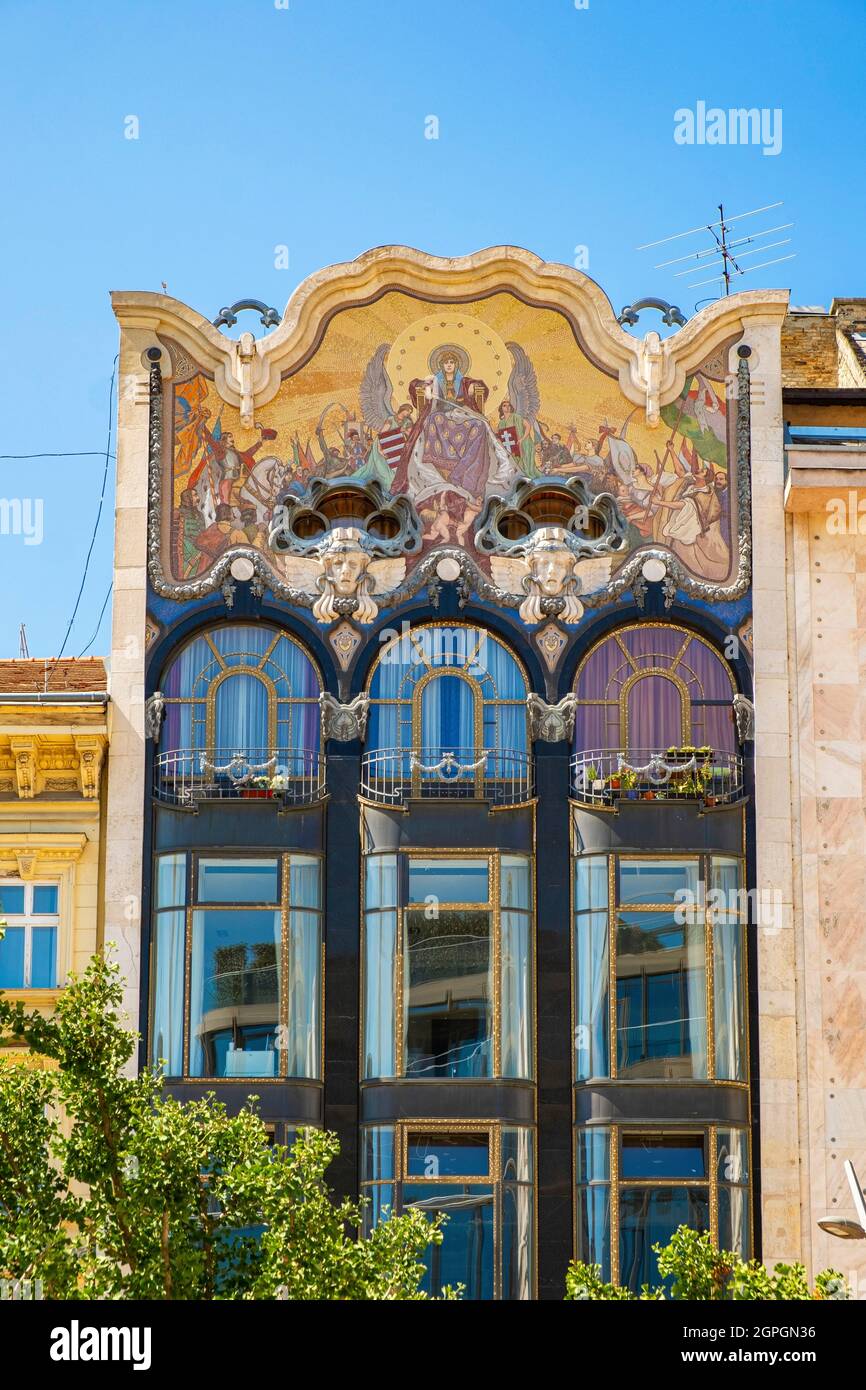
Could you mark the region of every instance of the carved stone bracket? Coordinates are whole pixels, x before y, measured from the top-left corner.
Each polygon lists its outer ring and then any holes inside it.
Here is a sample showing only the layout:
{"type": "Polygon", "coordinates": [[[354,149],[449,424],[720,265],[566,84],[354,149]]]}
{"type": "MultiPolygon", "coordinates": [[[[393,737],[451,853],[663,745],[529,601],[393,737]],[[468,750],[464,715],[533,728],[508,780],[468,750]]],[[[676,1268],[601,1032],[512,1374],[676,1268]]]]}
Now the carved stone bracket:
{"type": "Polygon", "coordinates": [[[32,799],[36,793],[36,778],[37,774],[36,759],[36,747],[35,740],[31,737],[25,738],[11,738],[10,743],[11,751],[14,758],[18,796],[22,799],[32,799]]]}
{"type": "Polygon", "coordinates": [[[71,866],[79,861],[88,843],[88,836],[83,833],[30,833],[19,834],[0,833],[0,873],[16,873],[22,879],[31,880],[62,866],[71,866]]]}
{"type": "Polygon", "coordinates": [[[532,691],[526,698],[530,737],[533,741],[554,742],[570,741],[573,736],[577,702],[577,696],[573,693],[568,693],[556,704],[548,704],[532,691]]]}
{"type": "Polygon", "coordinates": [[[85,800],[98,800],[100,775],[106,746],[104,736],[96,735],[82,735],[74,734],[73,739],[79,763],[79,784],[82,796],[85,800]]]}
{"type": "Polygon", "coordinates": [[[755,707],[751,700],[744,695],[737,693],[733,699],[733,709],[738,741],[741,746],[749,741],[753,741],[755,736],[755,707]]]}
{"type": "Polygon", "coordinates": [[[328,692],[322,692],[319,698],[321,714],[321,727],[323,739],[339,742],[363,741],[365,737],[370,701],[368,694],[361,693],[350,702],[343,705],[328,692]]]}
{"type": "Polygon", "coordinates": [[[161,691],[155,691],[147,700],[145,704],[144,721],[145,737],[151,739],[155,744],[159,743],[162,725],[166,706],[165,697],[161,691]]]}
{"type": "Polygon", "coordinates": [[[73,733],[60,736],[18,735],[9,739],[9,749],[16,780],[8,786],[23,800],[32,800],[47,791],[74,795],[77,790],[85,800],[97,801],[99,796],[99,780],[107,742],[105,733],[73,733]]]}
{"type": "Polygon", "coordinates": [[[646,423],[652,428],[660,423],[660,398],[664,357],[660,336],[656,331],[648,331],[640,346],[639,365],[639,374],[645,394],[646,423]]]}

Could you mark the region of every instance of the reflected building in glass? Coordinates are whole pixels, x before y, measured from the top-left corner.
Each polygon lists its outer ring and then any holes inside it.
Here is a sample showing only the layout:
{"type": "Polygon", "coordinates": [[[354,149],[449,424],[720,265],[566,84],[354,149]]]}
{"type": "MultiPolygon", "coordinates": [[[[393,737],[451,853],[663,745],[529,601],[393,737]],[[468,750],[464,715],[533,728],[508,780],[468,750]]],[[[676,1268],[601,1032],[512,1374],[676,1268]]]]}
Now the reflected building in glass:
{"type": "Polygon", "coordinates": [[[789,1233],[797,1154],[776,1124],[798,1078],[778,1031],[780,949],[789,949],[793,890],[776,796],[789,751],[776,727],[778,542],[785,529],[780,340],[785,293],[733,294],[660,340],[648,324],[626,332],[599,287],[579,272],[500,247],[455,262],[387,246],[305,281],[273,333],[233,339],[186,306],[159,294],[115,294],[121,337],[117,582],[112,697],[119,708],[110,752],[106,938],[116,941],[142,1031],[141,1065],[160,1065],[179,1098],[214,1090],[232,1108],[254,1093],[278,1141],[307,1124],[337,1131],[342,1151],[329,1176],[338,1193],[365,1197],[368,1227],[408,1208],[447,1215],[443,1244],[429,1252],[425,1288],[461,1284],[471,1300],[561,1298],[568,1260],[582,1258],[633,1289],[657,1277],[653,1248],[684,1222],[748,1257],[803,1258],[805,1219],[789,1233]],[[779,915],[762,919],[759,894],[779,887],[779,915]],[[121,916],[131,896],[142,908],[132,934],[121,916]]]}

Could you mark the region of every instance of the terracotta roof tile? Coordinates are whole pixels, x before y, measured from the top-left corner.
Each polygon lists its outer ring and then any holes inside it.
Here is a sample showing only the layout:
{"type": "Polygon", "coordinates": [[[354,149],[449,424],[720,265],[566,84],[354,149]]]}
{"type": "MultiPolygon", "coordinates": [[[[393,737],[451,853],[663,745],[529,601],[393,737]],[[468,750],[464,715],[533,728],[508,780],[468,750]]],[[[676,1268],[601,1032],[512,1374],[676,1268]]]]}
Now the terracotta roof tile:
{"type": "Polygon", "coordinates": [[[98,657],[81,658],[62,658],[58,663],[52,659],[34,658],[0,660],[0,701],[10,704],[16,694],[35,693],[102,691],[107,690],[107,680],[104,660],[98,657]]]}

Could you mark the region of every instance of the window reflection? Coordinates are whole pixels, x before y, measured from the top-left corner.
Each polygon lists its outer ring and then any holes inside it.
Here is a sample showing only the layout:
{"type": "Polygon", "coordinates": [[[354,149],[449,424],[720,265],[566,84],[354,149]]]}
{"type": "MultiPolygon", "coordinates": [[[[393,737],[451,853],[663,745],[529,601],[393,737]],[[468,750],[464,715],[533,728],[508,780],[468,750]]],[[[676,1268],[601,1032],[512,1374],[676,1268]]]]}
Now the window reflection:
{"type": "Polygon", "coordinates": [[[438,1296],[444,1285],[465,1284],[464,1300],[491,1300],[494,1295],[494,1196],[490,1187],[468,1184],[460,1188],[446,1187],[425,1188],[418,1185],[406,1184],[403,1189],[403,1208],[416,1208],[433,1216],[441,1212],[447,1213],[448,1221],[444,1227],[442,1244],[429,1247],[426,1257],[427,1271],[420,1285],[429,1295],[438,1296]]]}
{"type": "Polygon", "coordinates": [[[321,867],[317,855],[256,856],[193,856],[190,903],[186,906],[187,855],[161,855],[156,862],[154,909],[150,1061],[165,1065],[167,1075],[223,1079],[291,1076],[318,1078],[321,1073],[321,867]],[[185,1019],[185,988],[189,1002],[185,1019]]]}
{"type": "Polygon", "coordinates": [[[191,985],[191,1075],[225,1077],[247,1076],[270,1077],[278,1074],[277,1029],[279,1022],[280,969],[282,937],[280,912],[250,910],[197,910],[193,915],[191,985]]]}
{"type": "Polygon", "coordinates": [[[423,1258],[427,1269],[421,1287],[436,1297],[444,1285],[464,1284],[466,1299],[526,1299],[532,1296],[534,1283],[534,1133],[529,1127],[488,1124],[469,1127],[445,1121],[433,1124],[366,1127],[362,1137],[362,1193],[369,1204],[364,1215],[367,1230],[396,1210],[418,1209],[431,1217],[447,1214],[441,1245],[429,1247],[423,1258]]]}
{"type": "Polygon", "coordinates": [[[575,1136],[576,1222],[576,1259],[601,1267],[603,1278],[628,1286],[637,1294],[644,1283],[661,1284],[653,1244],[665,1245],[680,1225],[709,1233],[714,1243],[748,1259],[751,1253],[748,1130],[741,1128],[664,1129],[660,1126],[644,1130],[595,1126],[577,1129],[575,1136]]]}
{"type": "Polygon", "coordinates": [[[631,1080],[696,1079],[746,1081],[748,1068],[745,924],[749,897],[743,887],[743,860],[735,856],[676,856],[580,855],[574,862],[574,1002],[575,1080],[612,1075],[631,1080]],[[712,954],[712,990],[709,986],[708,949],[712,954]],[[612,973],[617,985],[612,1004],[609,989],[612,973]],[[611,1027],[617,1040],[613,1057],[610,1053],[611,1027]],[[609,903],[609,884],[616,892],[609,903]]]}
{"type": "Polygon", "coordinates": [[[633,1178],[640,1179],[707,1178],[704,1145],[704,1135],[700,1134],[625,1134],[622,1138],[620,1174],[622,1179],[633,1178]]]}
{"type": "Polygon", "coordinates": [[[202,903],[275,903],[279,900],[278,877],[278,864],[276,859],[242,859],[234,860],[201,858],[198,863],[198,901],[202,903]]]}
{"type": "Polygon", "coordinates": [[[489,1177],[489,1137],[487,1133],[418,1133],[410,1132],[407,1141],[407,1157],[406,1170],[408,1176],[431,1178],[463,1176],[489,1177]]]}
{"type": "Polygon", "coordinates": [[[701,1232],[709,1230],[709,1193],[707,1188],[672,1186],[665,1188],[621,1188],[619,1203],[619,1246],[620,1282],[638,1293],[644,1283],[656,1285],[664,1282],[659,1274],[657,1255],[652,1247],[658,1243],[664,1247],[681,1224],[701,1232]]]}
{"type": "Polygon", "coordinates": [[[413,903],[441,902],[450,903],[487,903],[489,899],[487,859],[425,859],[413,857],[409,863],[409,889],[408,902],[413,903]]]}
{"type": "Polygon", "coordinates": [[[425,910],[409,910],[406,914],[407,996],[406,1031],[406,1074],[445,1077],[480,1077],[492,1074],[492,976],[491,923],[490,912],[441,908],[430,918],[425,910]]]}
{"type": "Polygon", "coordinates": [[[617,964],[617,1075],[624,1079],[677,1078],[706,1077],[705,927],[699,922],[677,923],[672,913],[619,913],[616,936],[617,964]]]}
{"type": "Polygon", "coordinates": [[[534,930],[531,858],[517,854],[427,855],[411,853],[368,855],[365,862],[362,1049],[364,1078],[399,1075],[438,1079],[483,1078],[498,1075],[530,1078],[534,1067],[534,930]]]}

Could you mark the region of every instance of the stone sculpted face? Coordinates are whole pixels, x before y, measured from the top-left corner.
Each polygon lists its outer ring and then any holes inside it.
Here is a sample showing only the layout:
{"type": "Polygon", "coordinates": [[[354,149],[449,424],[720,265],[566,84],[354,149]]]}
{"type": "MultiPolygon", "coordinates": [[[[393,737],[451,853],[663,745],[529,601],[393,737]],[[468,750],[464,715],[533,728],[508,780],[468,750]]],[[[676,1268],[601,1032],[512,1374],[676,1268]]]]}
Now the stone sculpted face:
{"type": "Polygon", "coordinates": [[[527,595],[520,607],[520,615],[525,622],[532,624],[540,622],[545,615],[544,600],[563,599],[562,611],[558,614],[563,622],[578,622],[584,610],[576,595],[578,584],[575,574],[575,556],[568,542],[568,534],[564,528],[556,526],[540,527],[525,544],[524,557],[528,571],[524,584],[527,595]]]}
{"type": "Polygon", "coordinates": [[[337,601],[341,599],[356,599],[354,617],[363,624],[373,621],[379,610],[368,591],[369,583],[367,573],[372,557],[364,542],[364,534],[358,527],[335,527],[317,549],[317,557],[321,565],[320,585],[322,594],[313,607],[313,613],[319,622],[332,622],[339,616],[337,601]]]}
{"type": "Polygon", "coordinates": [[[549,542],[535,550],[530,561],[530,573],[538,585],[542,594],[549,597],[561,595],[567,580],[574,575],[574,556],[566,546],[555,542],[549,542]]]}
{"type": "Polygon", "coordinates": [[[370,558],[357,541],[347,540],[334,545],[321,557],[325,575],[336,593],[342,597],[354,596],[359,583],[369,564],[370,558]]]}

